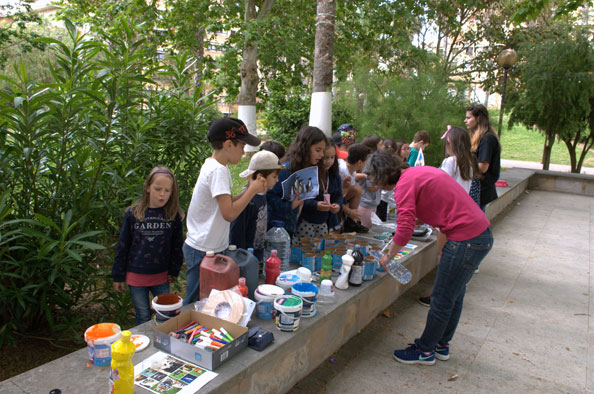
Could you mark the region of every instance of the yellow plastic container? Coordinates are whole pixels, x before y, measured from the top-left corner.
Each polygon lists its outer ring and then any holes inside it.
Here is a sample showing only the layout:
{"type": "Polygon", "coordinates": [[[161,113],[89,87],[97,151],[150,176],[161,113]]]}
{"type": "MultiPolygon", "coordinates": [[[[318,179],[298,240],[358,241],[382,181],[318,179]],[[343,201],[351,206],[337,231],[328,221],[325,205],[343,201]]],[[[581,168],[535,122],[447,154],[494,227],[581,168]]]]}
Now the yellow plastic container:
{"type": "Polygon", "coordinates": [[[110,384],[112,394],[134,394],[134,368],[132,362],[132,357],[134,356],[136,347],[130,339],[131,335],[130,331],[126,330],[121,332],[121,339],[111,345],[111,361],[110,384]]]}

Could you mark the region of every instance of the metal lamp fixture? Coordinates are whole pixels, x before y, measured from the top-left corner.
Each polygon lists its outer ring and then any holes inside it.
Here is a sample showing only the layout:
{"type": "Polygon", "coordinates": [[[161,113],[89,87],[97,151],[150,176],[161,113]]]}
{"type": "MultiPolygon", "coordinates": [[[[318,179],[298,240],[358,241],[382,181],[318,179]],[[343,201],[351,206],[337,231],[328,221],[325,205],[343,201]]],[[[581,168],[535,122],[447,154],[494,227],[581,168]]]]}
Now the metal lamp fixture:
{"type": "Polygon", "coordinates": [[[499,54],[497,58],[497,62],[500,66],[504,68],[504,75],[501,96],[500,112],[498,130],[498,137],[501,138],[502,118],[503,120],[504,105],[507,77],[508,73],[508,69],[512,67],[516,63],[517,59],[517,53],[512,49],[503,49],[499,54]]]}

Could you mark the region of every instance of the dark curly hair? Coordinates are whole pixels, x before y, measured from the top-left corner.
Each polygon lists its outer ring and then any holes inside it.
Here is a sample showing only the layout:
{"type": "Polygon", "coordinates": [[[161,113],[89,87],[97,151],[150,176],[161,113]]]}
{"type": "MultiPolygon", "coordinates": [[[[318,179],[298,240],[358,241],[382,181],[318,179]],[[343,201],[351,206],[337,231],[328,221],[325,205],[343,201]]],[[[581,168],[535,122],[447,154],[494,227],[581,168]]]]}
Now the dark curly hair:
{"type": "Polygon", "coordinates": [[[365,173],[370,177],[374,184],[381,187],[395,185],[398,181],[403,170],[409,167],[403,163],[402,159],[396,156],[383,151],[375,151],[370,157],[367,162],[363,171],[365,173]]]}
{"type": "Polygon", "coordinates": [[[327,145],[328,141],[325,135],[319,128],[312,126],[303,126],[298,132],[294,142],[289,148],[286,157],[290,164],[290,169],[291,173],[295,172],[302,169],[310,166],[308,162],[310,155],[310,150],[311,146],[320,142],[324,141],[327,145]]]}

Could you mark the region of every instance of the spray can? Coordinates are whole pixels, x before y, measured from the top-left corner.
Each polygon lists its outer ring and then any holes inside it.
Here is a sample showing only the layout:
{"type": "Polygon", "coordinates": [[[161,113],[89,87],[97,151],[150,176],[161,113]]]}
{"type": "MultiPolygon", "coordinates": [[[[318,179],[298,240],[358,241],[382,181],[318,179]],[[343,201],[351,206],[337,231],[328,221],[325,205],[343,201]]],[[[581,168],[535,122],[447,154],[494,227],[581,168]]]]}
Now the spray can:
{"type": "Polygon", "coordinates": [[[131,335],[130,331],[126,330],[121,332],[121,339],[112,344],[111,349],[111,355],[112,359],[111,364],[110,379],[110,394],[134,394],[134,368],[131,360],[134,355],[136,347],[130,339],[131,335]]]}

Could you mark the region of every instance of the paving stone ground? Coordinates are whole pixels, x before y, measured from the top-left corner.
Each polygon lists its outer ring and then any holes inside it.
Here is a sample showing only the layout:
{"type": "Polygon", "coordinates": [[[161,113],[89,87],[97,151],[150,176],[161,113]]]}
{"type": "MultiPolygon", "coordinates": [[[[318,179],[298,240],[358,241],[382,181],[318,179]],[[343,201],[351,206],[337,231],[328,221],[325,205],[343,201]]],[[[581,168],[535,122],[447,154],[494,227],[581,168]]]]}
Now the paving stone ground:
{"type": "Polygon", "coordinates": [[[428,309],[415,301],[430,290],[435,274],[429,275],[391,305],[385,316],[381,315],[316,370],[294,386],[291,393],[416,393],[421,392],[442,393],[594,393],[594,354],[593,309],[594,301],[592,263],[594,259],[594,197],[538,191],[529,191],[493,226],[495,241],[493,249],[469,284],[460,324],[451,346],[451,359],[445,362],[438,361],[434,366],[402,365],[392,358],[393,349],[404,347],[422,333],[428,309]]]}

